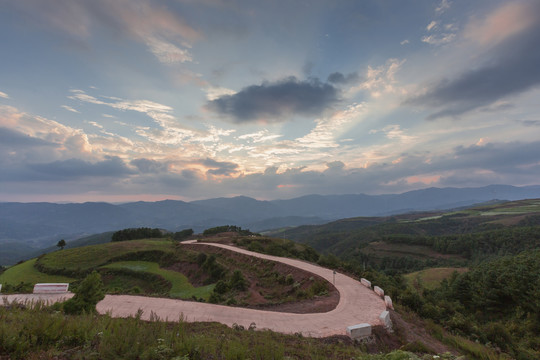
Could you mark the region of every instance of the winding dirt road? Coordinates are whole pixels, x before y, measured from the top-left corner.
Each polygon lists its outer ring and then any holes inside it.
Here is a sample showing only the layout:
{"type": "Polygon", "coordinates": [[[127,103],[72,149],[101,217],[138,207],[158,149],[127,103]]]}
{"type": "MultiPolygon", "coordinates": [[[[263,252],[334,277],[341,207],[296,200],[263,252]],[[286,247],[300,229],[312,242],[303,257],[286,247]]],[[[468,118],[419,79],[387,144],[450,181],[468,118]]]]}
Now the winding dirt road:
{"type": "MultiPolygon", "coordinates": [[[[97,311],[103,314],[108,313],[114,317],[126,317],[135,315],[140,309],[143,311],[142,318],[149,320],[152,312],[161,319],[176,321],[182,319],[189,322],[208,321],[215,321],[231,326],[236,323],[247,328],[254,322],[257,329],[268,329],[283,333],[301,333],[305,336],[316,337],[324,337],[334,335],[345,335],[347,326],[363,323],[374,325],[381,325],[378,317],[386,308],[384,301],[371,290],[363,286],[357,281],[343,274],[335,273],[335,285],[340,295],[339,303],[335,309],[326,313],[296,314],[233,307],[172,299],[125,295],[107,295],[97,306],[97,311]]],[[[267,255],[253,252],[227,245],[211,243],[198,243],[192,240],[190,244],[201,244],[219,247],[244,254],[290,265],[318,275],[333,283],[335,272],[303,261],[267,255]]],[[[20,301],[40,299],[53,302],[71,296],[66,294],[58,295],[7,295],[8,301],[16,299],[20,301]]]]}

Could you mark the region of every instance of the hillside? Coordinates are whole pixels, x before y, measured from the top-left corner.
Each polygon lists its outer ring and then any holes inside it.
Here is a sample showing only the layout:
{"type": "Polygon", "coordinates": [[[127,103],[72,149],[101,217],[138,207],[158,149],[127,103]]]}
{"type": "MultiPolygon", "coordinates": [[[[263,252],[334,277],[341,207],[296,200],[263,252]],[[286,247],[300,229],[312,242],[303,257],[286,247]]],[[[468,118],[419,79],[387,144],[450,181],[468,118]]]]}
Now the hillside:
{"type": "Polygon", "coordinates": [[[448,212],[415,213],[378,218],[351,218],[315,226],[303,226],[274,233],[276,235],[309,245],[321,252],[335,255],[377,268],[388,270],[394,269],[411,271],[434,266],[465,266],[469,263],[476,262],[495,256],[516,254],[523,250],[539,248],[540,244],[540,200],[533,199],[510,202],[504,202],[448,212]]]}
{"type": "MultiPolygon", "coordinates": [[[[168,239],[145,239],[109,243],[56,251],[10,268],[0,276],[6,291],[30,291],[32,286],[19,283],[23,279],[37,281],[68,281],[77,287],[78,280],[91,271],[96,269],[102,276],[107,292],[115,294],[142,294],[203,301],[227,305],[286,312],[325,312],[333,308],[333,286],[320,281],[311,274],[257,260],[204,245],[181,245],[168,239]]],[[[316,350],[318,354],[333,354],[332,358],[348,358],[353,355],[362,359],[386,359],[385,354],[375,358],[365,352],[387,352],[399,348],[417,353],[422,358],[435,359],[434,354],[450,351],[463,353],[475,358],[498,359],[497,350],[489,346],[488,340],[497,341],[496,332],[488,331],[479,344],[463,338],[472,336],[471,331],[454,322],[451,312],[460,309],[446,303],[444,299],[466,294],[456,284],[465,281],[451,274],[450,287],[439,289],[435,283],[429,293],[416,283],[417,290],[412,290],[392,277],[371,270],[365,271],[353,263],[337,260],[330,266],[355,275],[368,277],[381,286],[391,295],[400,314],[392,313],[396,333],[390,334],[376,329],[373,342],[368,344],[354,343],[346,338],[337,337],[316,341],[297,336],[280,336],[286,347],[285,353],[294,354],[295,358],[311,358],[316,350]],[[440,320],[440,325],[422,320],[406,309],[412,309],[425,318],[440,320]],[[451,330],[459,329],[459,335],[447,332],[441,325],[451,330]],[[432,299],[436,299],[440,307],[433,308],[432,299]]],[[[329,258],[318,254],[310,247],[285,240],[251,235],[241,236],[235,233],[219,233],[202,238],[206,242],[232,244],[260,252],[303,259],[322,264],[328,263],[329,258]]],[[[508,278],[509,293],[522,290],[513,287],[519,277],[528,276],[534,284],[537,271],[513,274],[510,270],[513,263],[520,264],[520,269],[530,269],[537,256],[537,251],[532,258],[516,257],[489,265],[483,265],[462,275],[477,280],[478,288],[469,287],[466,297],[474,298],[473,293],[486,292],[482,287],[489,286],[489,277],[479,278],[493,269],[503,268],[508,278]]],[[[181,324],[183,330],[204,327],[205,336],[213,337],[214,331],[228,334],[229,341],[241,341],[235,336],[249,336],[251,344],[262,341],[273,345],[277,334],[265,332],[248,335],[233,326],[232,330],[213,324],[181,324]]],[[[37,344],[27,340],[26,347],[16,350],[0,335],[0,356],[3,351],[24,356],[43,345],[47,349],[67,350],[56,341],[37,344]]],[[[0,315],[8,322],[15,321],[28,323],[21,335],[28,331],[37,334],[44,329],[31,326],[32,320],[19,309],[10,315],[0,310],[0,315]]],[[[508,353],[535,354],[524,342],[512,340],[512,345],[502,349],[508,353]]],[[[154,319],[150,326],[164,336],[176,325],[162,323],[154,319]]],[[[145,333],[146,325],[132,321],[133,329],[129,336],[134,339],[145,333]]],[[[56,323],[60,318],[46,313],[30,315],[48,324],[56,323]]],[[[516,310],[527,296],[517,296],[509,314],[516,318],[524,314],[516,310]]],[[[96,318],[86,329],[86,333],[101,330],[100,318],[96,318]]],[[[401,351],[387,355],[415,359],[415,355],[401,351]]],[[[199,354],[214,354],[224,349],[209,347],[199,354]]],[[[491,298],[490,304],[501,304],[497,289],[491,298]]],[[[98,349],[88,343],[85,347],[97,352],[112,345],[102,344],[98,349]]],[[[445,273],[436,275],[439,283],[452,272],[449,268],[445,273]]],[[[492,326],[475,319],[472,312],[470,322],[478,321],[478,326],[492,326]]],[[[145,352],[154,348],[143,340],[145,352]]],[[[113,320],[122,325],[133,320],[113,320]]],[[[113,352],[129,350],[114,346],[113,352]]],[[[443,358],[453,359],[457,356],[448,353],[443,358]]],[[[79,341],[97,343],[82,337],[79,341]]],[[[84,316],[77,321],[89,321],[84,316]]],[[[177,349],[170,353],[183,353],[177,349]]],[[[48,337],[57,339],[51,332],[48,337]]],[[[102,353],[101,358],[111,358],[102,353]]],[[[537,304],[531,303],[533,311],[537,304]]]]}
{"type": "Polygon", "coordinates": [[[233,224],[259,232],[265,230],[310,224],[319,224],[339,219],[363,216],[385,216],[407,212],[449,209],[489,201],[494,199],[513,200],[540,197],[540,186],[520,187],[493,185],[481,188],[433,188],[389,195],[311,195],[285,200],[261,201],[246,197],[222,198],[188,202],[167,200],[155,202],[138,202],[115,205],[106,203],[61,204],[45,203],[0,203],[0,245],[7,250],[0,256],[0,264],[9,265],[31,257],[39,250],[55,246],[60,239],[64,239],[67,243],[94,234],[132,227],[150,227],[176,231],[192,227],[197,233],[208,227],[226,224],[233,224]]]}
{"type": "MultiPolygon", "coordinates": [[[[182,245],[169,239],[146,239],[115,242],[54,251],[10,268],[0,275],[0,281],[3,285],[3,292],[31,290],[33,283],[65,281],[76,283],[93,270],[97,270],[103,278],[107,292],[114,294],[138,294],[194,300],[253,308],[263,308],[275,311],[302,312],[320,312],[332,309],[339,298],[332,285],[312,274],[268,261],[249,259],[242,255],[209,247],[182,245]],[[318,301],[312,301],[316,296],[318,301]]],[[[245,238],[231,233],[215,238],[221,241],[243,243],[245,238]]],[[[249,237],[250,242],[260,239],[262,243],[293,244],[276,239],[249,237]]],[[[208,241],[213,241],[214,237],[203,237],[208,241]]],[[[318,254],[312,253],[312,257],[318,260],[318,254]]],[[[298,245],[301,250],[306,246],[298,245]]],[[[285,245],[283,249],[291,248],[285,245]]]]}

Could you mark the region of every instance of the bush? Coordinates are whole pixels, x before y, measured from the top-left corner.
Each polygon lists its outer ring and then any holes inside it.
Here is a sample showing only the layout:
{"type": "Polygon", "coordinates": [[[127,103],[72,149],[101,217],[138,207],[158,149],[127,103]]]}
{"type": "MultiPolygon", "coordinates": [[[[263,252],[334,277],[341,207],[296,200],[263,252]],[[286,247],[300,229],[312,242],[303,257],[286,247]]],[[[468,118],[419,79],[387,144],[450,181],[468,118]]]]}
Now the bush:
{"type": "Polygon", "coordinates": [[[248,282],[247,281],[240,270],[235,270],[230,281],[230,287],[233,289],[241,291],[245,291],[246,290],[248,286],[248,282]]]}
{"type": "Polygon", "coordinates": [[[96,312],[96,304],[103,299],[105,295],[104,294],[103,283],[99,274],[95,270],[83,280],[77,289],[75,289],[75,296],[64,303],[63,308],[67,314],[73,314],[92,313],[96,312]]]}

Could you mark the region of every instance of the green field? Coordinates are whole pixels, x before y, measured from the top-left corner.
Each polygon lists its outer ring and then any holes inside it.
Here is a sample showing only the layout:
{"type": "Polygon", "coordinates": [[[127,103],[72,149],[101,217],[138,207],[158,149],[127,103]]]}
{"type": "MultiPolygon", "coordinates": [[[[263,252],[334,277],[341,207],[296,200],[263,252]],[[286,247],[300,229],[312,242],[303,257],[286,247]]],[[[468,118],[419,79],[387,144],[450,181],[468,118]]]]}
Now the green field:
{"type": "Polygon", "coordinates": [[[147,240],[141,240],[109,243],[66,250],[52,252],[39,259],[40,263],[47,268],[82,271],[98,267],[108,262],[112,259],[120,256],[139,251],[156,251],[171,252],[173,249],[170,241],[161,239],[154,240],[150,239],[147,240]]]}
{"type": "Polygon", "coordinates": [[[75,279],[64,276],[54,275],[50,275],[39,272],[34,266],[36,259],[32,259],[22,263],[8,268],[4,273],[0,274],[0,284],[8,284],[15,285],[21,282],[30,283],[32,284],[44,282],[58,282],[67,283],[75,281],[75,279]]]}
{"type": "Polygon", "coordinates": [[[134,271],[141,271],[156,274],[161,276],[171,283],[172,287],[169,296],[176,298],[191,298],[193,296],[207,300],[214,287],[214,284],[201,287],[195,288],[184,275],[178,272],[160,268],[157,263],[144,261],[124,261],[108,264],[102,268],[119,269],[128,269],[134,271]]]}
{"type": "Polygon", "coordinates": [[[459,273],[463,273],[469,270],[466,268],[461,268],[445,267],[441,268],[432,268],[419,271],[403,275],[409,285],[414,286],[415,282],[418,282],[426,288],[431,289],[436,288],[441,282],[444,279],[450,278],[455,271],[459,273]]]}

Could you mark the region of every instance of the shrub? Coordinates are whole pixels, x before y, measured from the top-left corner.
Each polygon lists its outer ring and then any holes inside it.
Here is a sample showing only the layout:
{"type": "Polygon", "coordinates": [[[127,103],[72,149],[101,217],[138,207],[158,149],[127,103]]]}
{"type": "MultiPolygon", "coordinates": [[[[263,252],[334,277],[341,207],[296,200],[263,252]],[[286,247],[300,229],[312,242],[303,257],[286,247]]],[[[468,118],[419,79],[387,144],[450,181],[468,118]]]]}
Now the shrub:
{"type": "Polygon", "coordinates": [[[77,289],[75,289],[75,296],[64,303],[63,307],[65,312],[69,314],[74,314],[91,313],[96,312],[96,304],[105,297],[104,293],[103,284],[100,274],[94,271],[83,280],[77,289]]]}
{"type": "Polygon", "coordinates": [[[231,278],[230,283],[230,287],[233,289],[241,291],[245,291],[246,290],[248,286],[248,282],[247,281],[240,270],[235,270],[231,278]]]}

